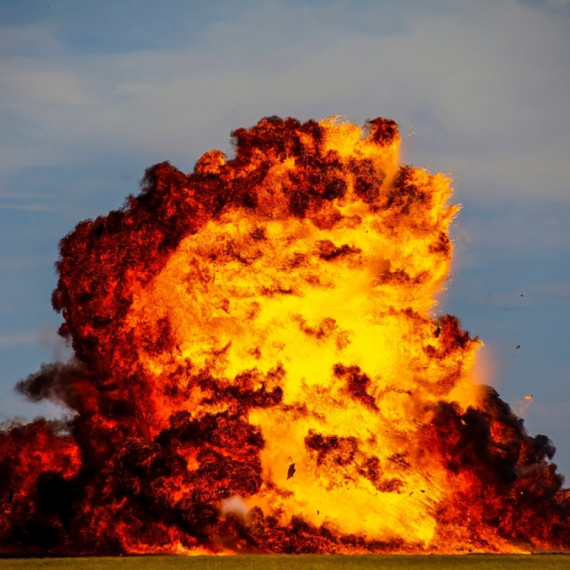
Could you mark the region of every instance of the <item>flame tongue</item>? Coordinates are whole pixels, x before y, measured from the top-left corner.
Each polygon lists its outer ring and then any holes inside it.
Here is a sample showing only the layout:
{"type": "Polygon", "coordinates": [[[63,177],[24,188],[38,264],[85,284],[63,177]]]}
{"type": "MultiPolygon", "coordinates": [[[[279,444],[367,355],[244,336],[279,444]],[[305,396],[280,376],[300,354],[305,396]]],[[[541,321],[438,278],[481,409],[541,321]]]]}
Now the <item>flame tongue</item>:
{"type": "Polygon", "coordinates": [[[435,296],[447,274],[452,250],[447,231],[457,208],[446,204],[451,192],[447,178],[397,164],[399,139],[396,123],[382,118],[367,122],[366,130],[334,120],[302,123],[270,117],[249,130],[235,130],[236,157],[228,162],[220,151],[205,153],[189,176],[164,163],[147,170],[141,195],[130,199],[124,210],[81,224],[61,242],[60,280],[52,301],[65,318],[61,332],[72,339],[77,358],[66,365],[50,365],[18,385],[33,400],[50,397],[78,412],[63,434],[55,435],[53,426],[41,421],[0,435],[0,463],[7,466],[0,484],[10,506],[0,516],[0,541],[5,552],[49,550],[56,553],[269,551],[274,552],[413,552],[516,551],[532,548],[566,548],[570,543],[567,497],[550,459],[555,451],[545,437],[532,438],[493,390],[476,387],[469,374],[479,342],[461,330],[455,317],[430,318],[435,296]]]}

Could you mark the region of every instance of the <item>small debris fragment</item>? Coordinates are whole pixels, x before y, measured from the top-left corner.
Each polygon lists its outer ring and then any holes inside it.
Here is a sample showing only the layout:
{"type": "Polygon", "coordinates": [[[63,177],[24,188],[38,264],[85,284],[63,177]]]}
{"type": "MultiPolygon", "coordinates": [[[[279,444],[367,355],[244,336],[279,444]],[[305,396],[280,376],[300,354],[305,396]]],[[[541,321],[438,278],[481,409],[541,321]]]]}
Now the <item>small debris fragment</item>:
{"type": "Polygon", "coordinates": [[[515,349],[519,349],[521,345],[517,345],[515,348],[515,349]]]}
{"type": "Polygon", "coordinates": [[[525,395],[524,398],[525,400],[532,401],[533,399],[533,395],[525,395]]]}
{"type": "Polygon", "coordinates": [[[522,294],[519,295],[522,297],[524,297],[524,295],[522,294]]]}
{"type": "Polygon", "coordinates": [[[294,474],[296,471],[295,467],[295,463],[292,463],[289,467],[288,469],[287,478],[288,479],[292,478],[294,474]]]}
{"type": "Polygon", "coordinates": [[[12,503],[14,494],[14,491],[11,489],[9,490],[8,503],[12,503]]]}

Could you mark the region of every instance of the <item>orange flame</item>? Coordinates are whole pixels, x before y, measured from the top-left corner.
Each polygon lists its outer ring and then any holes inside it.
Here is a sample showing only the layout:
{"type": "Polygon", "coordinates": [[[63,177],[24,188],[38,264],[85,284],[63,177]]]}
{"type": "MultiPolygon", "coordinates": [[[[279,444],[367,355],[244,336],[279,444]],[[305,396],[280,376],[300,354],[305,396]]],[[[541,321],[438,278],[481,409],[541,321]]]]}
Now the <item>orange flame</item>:
{"type": "Polygon", "coordinates": [[[77,412],[60,436],[47,423],[13,429],[0,437],[0,462],[11,462],[16,451],[14,442],[27,439],[20,466],[0,481],[12,509],[0,516],[0,543],[4,551],[99,552],[512,552],[567,547],[570,543],[569,504],[552,459],[554,449],[545,436],[531,437],[494,390],[475,384],[472,369],[479,342],[461,329],[454,316],[433,317],[434,300],[448,273],[452,250],[447,228],[459,208],[447,205],[451,192],[448,178],[397,163],[400,138],[395,122],[383,119],[370,120],[363,129],[334,118],[320,122],[267,118],[251,129],[235,130],[236,157],[228,161],[220,151],[206,152],[189,176],[164,163],[147,170],[140,197],[131,197],[123,210],[81,224],[61,242],[60,280],[52,301],[66,319],[60,333],[72,340],[77,358],[65,365],[47,365],[18,386],[30,399],[53,398],[77,412]],[[24,458],[40,454],[46,460],[30,462],[24,458]],[[29,436],[30,430],[43,433],[40,439],[29,436]]]}

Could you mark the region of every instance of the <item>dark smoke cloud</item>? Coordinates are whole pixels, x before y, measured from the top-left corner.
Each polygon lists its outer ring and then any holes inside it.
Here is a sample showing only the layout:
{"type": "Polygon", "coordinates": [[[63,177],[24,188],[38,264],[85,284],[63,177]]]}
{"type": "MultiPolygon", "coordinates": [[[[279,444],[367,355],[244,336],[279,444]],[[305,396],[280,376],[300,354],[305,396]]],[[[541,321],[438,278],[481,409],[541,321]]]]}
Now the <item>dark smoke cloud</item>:
{"type": "Polygon", "coordinates": [[[45,363],[41,365],[40,370],[30,375],[16,384],[15,390],[32,402],[39,402],[43,400],[48,400],[58,404],[62,404],[73,410],[77,410],[79,404],[75,387],[87,375],[85,365],[77,360],[73,359],[67,362],[45,363]]]}

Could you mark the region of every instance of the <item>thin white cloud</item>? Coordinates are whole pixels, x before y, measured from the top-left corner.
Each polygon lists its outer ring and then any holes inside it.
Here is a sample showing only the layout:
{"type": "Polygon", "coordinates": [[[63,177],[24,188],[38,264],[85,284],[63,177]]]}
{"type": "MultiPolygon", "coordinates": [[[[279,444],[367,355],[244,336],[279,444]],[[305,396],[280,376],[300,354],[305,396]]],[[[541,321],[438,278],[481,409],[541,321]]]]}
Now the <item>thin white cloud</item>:
{"type": "Polygon", "coordinates": [[[33,256],[29,257],[21,256],[12,257],[4,256],[0,256],[0,271],[14,271],[32,267],[36,267],[54,263],[54,261],[51,257],[41,256],[33,256]]]}
{"type": "Polygon", "coordinates": [[[521,294],[520,291],[511,291],[509,292],[492,292],[482,297],[474,298],[470,300],[473,303],[489,306],[489,305],[507,309],[519,310],[524,307],[528,307],[532,305],[532,300],[528,295],[521,294]]]}
{"type": "Polygon", "coordinates": [[[570,6],[570,0],[545,0],[546,5],[551,7],[555,7],[570,6]]]}
{"type": "Polygon", "coordinates": [[[2,32],[0,35],[0,53],[7,57],[32,57],[35,59],[61,57],[65,57],[67,50],[65,45],[56,32],[53,26],[43,23],[36,22],[23,25],[5,26],[1,28],[2,32]]]}
{"type": "Polygon", "coordinates": [[[551,283],[538,286],[534,288],[535,293],[542,299],[543,299],[550,303],[557,305],[570,305],[570,283],[551,283]]]}
{"type": "MultiPolygon", "coordinates": [[[[406,33],[375,35],[354,25],[345,30],[318,18],[325,8],[286,5],[276,2],[257,13],[242,11],[234,21],[216,23],[202,33],[199,43],[176,50],[149,50],[120,54],[64,54],[55,38],[42,31],[53,57],[0,57],[3,98],[0,107],[20,120],[16,136],[0,141],[0,148],[21,149],[26,158],[16,166],[79,159],[98,147],[114,153],[151,153],[158,160],[171,157],[175,164],[186,157],[196,157],[213,146],[229,150],[227,142],[229,129],[250,125],[266,114],[294,115],[302,119],[340,113],[359,121],[373,115],[389,115],[406,125],[417,125],[418,137],[429,151],[417,150],[418,158],[433,161],[459,173],[471,169],[489,172],[512,194],[537,192],[541,180],[548,182],[539,189],[544,195],[565,198],[569,193],[563,183],[570,174],[564,155],[568,144],[569,119],[566,102],[570,79],[565,72],[569,55],[567,31],[550,16],[506,0],[453,10],[446,14],[410,16],[406,33]],[[295,20],[299,22],[298,38],[284,35],[291,34],[295,20]]],[[[370,7],[370,18],[377,18],[383,13],[380,5],[370,7]]],[[[336,12],[351,11],[350,5],[336,4],[336,12]]],[[[493,187],[482,187],[481,193],[494,193],[493,187]]]]}
{"type": "Polygon", "coordinates": [[[39,335],[38,331],[27,331],[19,333],[8,333],[0,334],[0,349],[4,349],[15,348],[37,344],[39,340],[39,335]]]}
{"type": "Polygon", "coordinates": [[[38,192],[6,192],[0,191],[0,199],[13,199],[22,200],[43,198],[53,194],[38,192]]]}
{"type": "Polygon", "coordinates": [[[53,360],[66,360],[70,358],[73,352],[64,339],[62,339],[54,329],[44,329],[37,330],[30,330],[17,333],[0,333],[0,350],[24,347],[40,346],[50,349],[52,353],[53,360]]]}
{"type": "Polygon", "coordinates": [[[19,210],[23,211],[46,212],[52,212],[67,210],[66,206],[49,204],[35,202],[27,204],[5,203],[0,203],[0,210],[19,210]]]}

